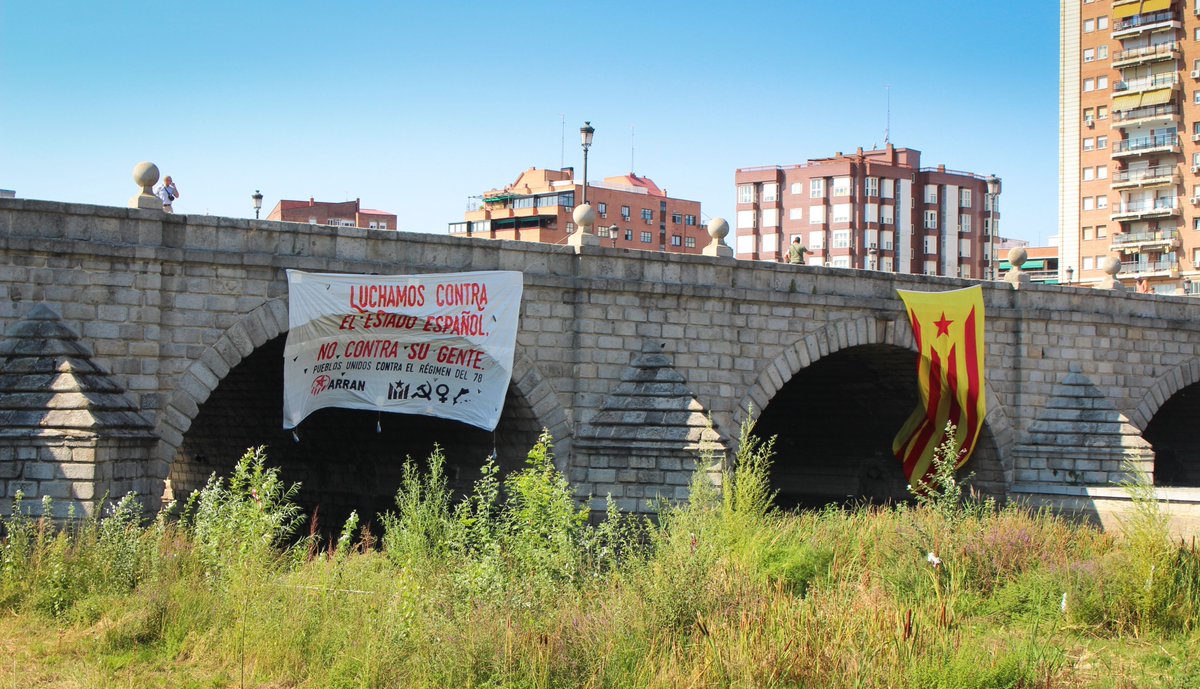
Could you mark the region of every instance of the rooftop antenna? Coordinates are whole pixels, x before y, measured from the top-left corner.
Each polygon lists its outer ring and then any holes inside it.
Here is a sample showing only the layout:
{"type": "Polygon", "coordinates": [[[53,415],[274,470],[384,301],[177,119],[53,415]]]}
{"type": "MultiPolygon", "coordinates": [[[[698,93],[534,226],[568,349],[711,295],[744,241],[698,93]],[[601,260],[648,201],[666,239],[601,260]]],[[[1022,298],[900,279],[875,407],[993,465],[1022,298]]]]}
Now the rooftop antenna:
{"type": "Polygon", "coordinates": [[[885,85],[887,96],[887,110],[884,141],[885,147],[890,144],[890,85],[885,85]]]}
{"type": "Polygon", "coordinates": [[[561,126],[560,139],[560,170],[565,167],[565,113],[560,113],[561,126]]]}
{"type": "Polygon", "coordinates": [[[635,174],[635,149],[634,142],[635,132],[635,128],[633,124],[631,124],[631,156],[630,173],[631,175],[635,174]]]}

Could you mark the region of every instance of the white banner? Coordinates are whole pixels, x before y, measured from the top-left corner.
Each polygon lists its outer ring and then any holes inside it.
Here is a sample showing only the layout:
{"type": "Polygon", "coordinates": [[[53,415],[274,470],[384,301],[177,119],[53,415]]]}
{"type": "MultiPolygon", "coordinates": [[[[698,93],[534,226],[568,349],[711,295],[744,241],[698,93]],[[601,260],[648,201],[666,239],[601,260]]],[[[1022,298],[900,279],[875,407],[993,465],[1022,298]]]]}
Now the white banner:
{"type": "Polygon", "coordinates": [[[339,407],[426,415],[452,419],[492,431],[498,423],[510,379],[523,285],[521,272],[503,271],[393,276],[310,273],[288,269],[289,301],[289,329],[284,354],[284,428],[293,428],[317,408],[339,407]]]}

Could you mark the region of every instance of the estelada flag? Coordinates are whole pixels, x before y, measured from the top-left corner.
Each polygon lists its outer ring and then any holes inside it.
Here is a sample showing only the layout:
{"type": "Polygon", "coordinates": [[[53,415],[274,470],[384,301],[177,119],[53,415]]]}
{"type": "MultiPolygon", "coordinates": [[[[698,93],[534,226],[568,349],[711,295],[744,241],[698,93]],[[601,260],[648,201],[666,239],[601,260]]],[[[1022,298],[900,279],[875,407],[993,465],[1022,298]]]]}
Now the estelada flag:
{"type": "Polygon", "coordinates": [[[977,442],[985,414],[984,377],[984,308],[981,286],[943,292],[920,292],[897,290],[907,309],[919,355],[917,364],[919,404],[893,441],[893,453],[901,462],[910,486],[919,489],[924,486],[933,469],[933,459],[936,448],[944,441],[947,422],[955,426],[954,444],[960,449],[956,469],[967,461],[977,442]]]}

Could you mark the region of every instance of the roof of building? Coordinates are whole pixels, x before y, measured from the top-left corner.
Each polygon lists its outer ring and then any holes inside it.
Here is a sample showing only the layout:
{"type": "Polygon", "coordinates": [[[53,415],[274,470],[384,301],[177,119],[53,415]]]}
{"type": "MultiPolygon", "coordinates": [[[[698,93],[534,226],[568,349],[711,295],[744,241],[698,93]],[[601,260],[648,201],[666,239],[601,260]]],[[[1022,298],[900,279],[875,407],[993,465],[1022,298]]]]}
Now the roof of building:
{"type": "Polygon", "coordinates": [[[639,176],[632,172],[624,175],[603,178],[606,184],[611,184],[635,187],[645,189],[648,195],[657,196],[666,196],[666,192],[662,189],[649,178],[639,176]]]}

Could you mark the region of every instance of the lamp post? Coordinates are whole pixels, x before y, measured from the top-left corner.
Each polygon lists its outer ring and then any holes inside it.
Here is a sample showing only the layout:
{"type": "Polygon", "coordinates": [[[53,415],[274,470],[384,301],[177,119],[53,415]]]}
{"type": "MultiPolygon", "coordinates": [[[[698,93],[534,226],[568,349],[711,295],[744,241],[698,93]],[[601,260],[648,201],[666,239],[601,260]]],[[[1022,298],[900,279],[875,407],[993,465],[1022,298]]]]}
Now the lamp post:
{"type": "Polygon", "coordinates": [[[878,270],[878,249],[873,246],[868,250],[869,258],[869,266],[871,270],[878,270]]]}
{"type": "Polygon", "coordinates": [[[1071,285],[1073,281],[1074,269],[1071,265],[1066,268],[1067,285],[1071,285]]]}
{"type": "Polygon", "coordinates": [[[595,129],[590,125],[590,121],[585,121],[584,126],[580,128],[582,151],[583,149],[583,173],[582,200],[580,205],[587,204],[587,172],[588,152],[592,142],[595,129]]]}
{"type": "Polygon", "coordinates": [[[252,199],[253,207],[255,211],[255,218],[259,220],[260,211],[262,206],[263,196],[259,190],[256,190],[255,194],[252,195],[252,199]]]}
{"type": "Polygon", "coordinates": [[[997,228],[995,219],[996,211],[997,198],[1001,191],[1001,180],[993,174],[988,176],[986,181],[989,200],[988,206],[991,220],[989,237],[990,247],[989,259],[991,266],[992,280],[998,279],[998,267],[999,263],[996,254],[996,244],[997,228]]]}

